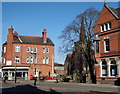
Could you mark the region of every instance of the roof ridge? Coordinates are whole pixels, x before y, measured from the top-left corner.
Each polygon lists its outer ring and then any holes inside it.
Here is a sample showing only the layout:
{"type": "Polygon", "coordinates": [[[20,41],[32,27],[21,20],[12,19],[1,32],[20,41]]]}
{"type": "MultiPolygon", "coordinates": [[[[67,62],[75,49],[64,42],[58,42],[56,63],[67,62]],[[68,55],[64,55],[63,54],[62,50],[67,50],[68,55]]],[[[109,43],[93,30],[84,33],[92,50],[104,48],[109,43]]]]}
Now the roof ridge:
{"type": "MultiPolygon", "coordinates": [[[[41,38],[43,37],[37,36],[28,36],[24,35],[20,35],[18,36],[29,37],[36,37],[41,38]]],[[[45,37],[48,38],[50,37],[45,37]]]]}

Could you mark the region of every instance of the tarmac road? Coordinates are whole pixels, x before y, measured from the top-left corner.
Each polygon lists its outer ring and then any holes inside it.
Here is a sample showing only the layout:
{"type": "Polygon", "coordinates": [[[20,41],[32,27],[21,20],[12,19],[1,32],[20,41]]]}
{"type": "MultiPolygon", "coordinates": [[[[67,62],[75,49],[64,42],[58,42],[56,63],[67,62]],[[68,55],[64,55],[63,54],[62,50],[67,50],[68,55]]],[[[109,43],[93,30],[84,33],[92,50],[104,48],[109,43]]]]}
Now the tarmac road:
{"type": "Polygon", "coordinates": [[[3,93],[1,94],[6,94],[6,92],[10,94],[18,94],[18,92],[18,91],[22,93],[19,94],[27,94],[27,91],[30,94],[38,94],[36,93],[41,94],[120,94],[120,86],[108,85],[98,84],[94,84],[78,83],[62,82],[57,83],[53,82],[49,82],[45,81],[46,82],[41,82],[37,81],[37,84],[35,88],[33,85],[33,81],[19,81],[19,83],[17,82],[18,83],[14,83],[14,81],[7,81],[7,83],[3,83],[2,86],[3,93]],[[17,92],[17,93],[15,93],[13,92],[17,92]]]}

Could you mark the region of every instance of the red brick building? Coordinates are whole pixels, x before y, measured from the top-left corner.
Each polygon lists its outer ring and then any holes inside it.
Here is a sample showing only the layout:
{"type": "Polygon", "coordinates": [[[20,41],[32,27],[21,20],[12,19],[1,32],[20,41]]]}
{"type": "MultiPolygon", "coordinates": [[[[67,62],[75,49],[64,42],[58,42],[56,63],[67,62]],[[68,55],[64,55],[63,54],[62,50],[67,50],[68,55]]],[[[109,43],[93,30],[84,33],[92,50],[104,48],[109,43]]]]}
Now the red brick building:
{"type": "Polygon", "coordinates": [[[96,74],[97,82],[100,83],[109,83],[114,84],[114,81],[117,80],[118,77],[120,77],[120,8],[115,9],[110,7],[105,3],[104,2],[104,6],[101,12],[97,22],[94,28],[95,45],[95,50],[96,64],[96,74]]]}
{"type": "Polygon", "coordinates": [[[30,79],[31,76],[35,76],[40,77],[38,76],[43,75],[45,76],[50,74],[48,73],[54,73],[54,45],[52,41],[48,38],[46,36],[47,32],[45,28],[43,32],[42,33],[42,37],[36,36],[27,36],[19,35],[15,30],[14,32],[12,27],[11,26],[8,30],[7,41],[3,44],[2,55],[2,70],[4,75],[6,73],[8,76],[8,80],[14,80],[15,76],[15,69],[17,73],[16,74],[18,79],[30,79]]]}
{"type": "Polygon", "coordinates": [[[64,65],[62,64],[54,63],[54,70],[56,74],[60,75],[64,75],[64,65]]]}

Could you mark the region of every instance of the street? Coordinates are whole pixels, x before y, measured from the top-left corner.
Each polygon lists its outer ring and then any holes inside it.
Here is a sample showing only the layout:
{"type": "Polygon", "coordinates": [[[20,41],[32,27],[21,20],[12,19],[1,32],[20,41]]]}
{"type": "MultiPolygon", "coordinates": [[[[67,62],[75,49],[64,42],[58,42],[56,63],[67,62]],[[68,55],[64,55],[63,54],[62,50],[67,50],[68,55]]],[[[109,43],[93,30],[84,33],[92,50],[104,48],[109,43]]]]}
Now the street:
{"type": "Polygon", "coordinates": [[[107,85],[99,84],[94,84],[78,83],[74,83],[68,82],[70,83],[66,82],[68,83],[63,82],[55,83],[54,81],[52,82],[45,81],[43,82],[37,81],[36,87],[34,87],[33,82],[35,81],[31,80],[33,81],[20,81],[16,83],[13,82],[15,81],[7,81],[7,83],[3,83],[2,86],[2,94],[28,94],[28,93],[31,94],[120,94],[120,86],[107,85]]]}

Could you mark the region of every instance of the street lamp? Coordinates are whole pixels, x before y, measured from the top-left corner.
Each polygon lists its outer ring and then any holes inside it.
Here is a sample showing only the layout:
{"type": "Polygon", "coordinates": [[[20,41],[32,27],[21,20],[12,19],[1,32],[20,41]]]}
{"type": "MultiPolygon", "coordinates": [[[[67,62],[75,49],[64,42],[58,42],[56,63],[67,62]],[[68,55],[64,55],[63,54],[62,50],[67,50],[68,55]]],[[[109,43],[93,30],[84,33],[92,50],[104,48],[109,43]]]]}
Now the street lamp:
{"type": "Polygon", "coordinates": [[[36,75],[36,53],[32,53],[30,54],[34,55],[34,65],[35,71],[34,75],[36,75]]]}
{"type": "Polygon", "coordinates": [[[17,64],[15,60],[15,84],[17,80],[16,73],[17,70],[16,67],[17,64]]]}

